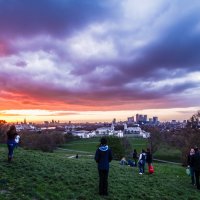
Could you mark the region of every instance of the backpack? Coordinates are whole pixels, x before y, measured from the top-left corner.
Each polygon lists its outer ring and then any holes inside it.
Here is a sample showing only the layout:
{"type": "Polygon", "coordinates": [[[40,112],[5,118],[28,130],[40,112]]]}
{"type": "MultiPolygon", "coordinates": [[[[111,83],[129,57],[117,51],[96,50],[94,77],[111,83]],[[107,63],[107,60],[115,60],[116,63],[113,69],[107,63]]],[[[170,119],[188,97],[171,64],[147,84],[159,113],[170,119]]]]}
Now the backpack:
{"type": "Polygon", "coordinates": [[[148,170],[150,174],[153,174],[154,172],[154,167],[151,165],[150,165],[148,170]]]}

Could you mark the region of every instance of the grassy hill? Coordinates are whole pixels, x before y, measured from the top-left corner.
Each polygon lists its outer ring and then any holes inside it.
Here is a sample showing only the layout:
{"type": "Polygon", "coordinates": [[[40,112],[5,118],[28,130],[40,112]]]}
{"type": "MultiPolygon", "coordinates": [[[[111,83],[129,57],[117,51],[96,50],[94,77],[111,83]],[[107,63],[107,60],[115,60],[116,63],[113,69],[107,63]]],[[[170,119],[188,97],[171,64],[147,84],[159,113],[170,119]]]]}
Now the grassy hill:
{"type": "MultiPolygon", "coordinates": [[[[92,138],[88,139],[83,139],[75,141],[72,141],[61,146],[63,148],[72,152],[76,153],[76,151],[81,151],[82,155],[85,151],[85,153],[94,153],[96,149],[99,144],[99,138],[92,138]]],[[[164,145],[159,148],[153,156],[154,158],[169,161],[174,162],[181,163],[181,154],[180,150],[164,145]]],[[[136,149],[138,153],[140,153],[142,149],[146,149],[148,146],[148,142],[146,139],[140,138],[134,138],[129,137],[129,141],[132,147],[132,149],[136,149]]],[[[132,157],[132,154],[129,155],[132,157]]]]}
{"type": "MultiPolygon", "coordinates": [[[[6,158],[7,150],[5,146],[0,146],[0,199],[17,200],[70,200],[74,199],[81,200],[103,199],[103,198],[98,195],[98,176],[96,163],[94,161],[93,156],[84,155],[80,155],[79,159],[69,158],[74,152],[63,151],[59,150],[54,153],[43,153],[39,151],[34,151],[24,150],[20,148],[16,149],[14,162],[11,164],[6,163],[6,158]]],[[[155,174],[151,175],[138,175],[138,168],[132,168],[128,166],[120,166],[118,161],[112,161],[110,166],[109,183],[109,196],[104,199],[116,200],[136,199],[145,200],[149,199],[156,200],[160,199],[165,200],[187,200],[194,200],[200,199],[200,192],[190,184],[190,177],[186,176],[184,168],[176,165],[162,164],[155,163],[155,174]]]]}

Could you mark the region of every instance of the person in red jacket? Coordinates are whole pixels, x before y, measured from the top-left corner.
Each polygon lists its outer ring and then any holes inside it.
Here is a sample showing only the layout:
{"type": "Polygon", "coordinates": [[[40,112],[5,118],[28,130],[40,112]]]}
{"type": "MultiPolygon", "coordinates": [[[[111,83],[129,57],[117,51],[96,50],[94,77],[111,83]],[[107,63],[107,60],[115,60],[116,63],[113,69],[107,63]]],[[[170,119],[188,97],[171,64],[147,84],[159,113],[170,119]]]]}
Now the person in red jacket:
{"type": "Polygon", "coordinates": [[[108,181],[109,165],[110,161],[111,163],[112,157],[112,153],[110,148],[108,147],[106,138],[101,138],[100,145],[100,146],[96,151],[95,156],[95,160],[98,164],[99,180],[99,194],[102,195],[108,195],[108,181]]]}

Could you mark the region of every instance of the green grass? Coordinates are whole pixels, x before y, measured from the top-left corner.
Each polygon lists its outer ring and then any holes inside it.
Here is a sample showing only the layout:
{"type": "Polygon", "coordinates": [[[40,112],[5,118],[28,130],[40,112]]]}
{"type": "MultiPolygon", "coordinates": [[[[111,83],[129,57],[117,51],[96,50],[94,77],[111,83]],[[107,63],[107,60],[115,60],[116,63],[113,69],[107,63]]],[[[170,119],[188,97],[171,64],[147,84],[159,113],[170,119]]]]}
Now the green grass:
{"type": "Polygon", "coordinates": [[[147,139],[139,138],[130,137],[128,138],[133,149],[136,149],[139,154],[143,148],[144,150],[145,148],[145,151],[148,146],[148,140],[147,139]]]}
{"type": "Polygon", "coordinates": [[[89,139],[82,139],[74,141],[72,141],[61,146],[61,148],[63,148],[71,150],[81,151],[92,152],[90,153],[94,152],[99,144],[99,138],[93,138],[89,139]]]}
{"type": "MultiPolygon", "coordinates": [[[[99,142],[100,138],[91,138],[87,139],[83,139],[72,141],[61,146],[63,148],[69,149],[71,150],[82,151],[91,152],[91,153],[95,151],[99,144],[99,142]]],[[[129,137],[128,140],[129,140],[132,147],[132,148],[137,150],[139,154],[139,151],[140,153],[142,149],[146,149],[148,145],[147,141],[146,139],[138,138],[133,138],[129,137]]]]}
{"type": "Polygon", "coordinates": [[[177,162],[181,163],[181,154],[180,150],[170,147],[169,147],[165,145],[165,146],[160,147],[159,149],[154,155],[155,158],[164,160],[168,161],[177,162]]]}
{"type": "MultiPolygon", "coordinates": [[[[96,149],[99,144],[99,138],[90,138],[88,139],[81,139],[73,141],[72,141],[61,146],[61,148],[65,148],[66,150],[70,150],[69,153],[74,154],[76,154],[76,152],[84,154],[84,151],[86,154],[95,152],[96,149]]],[[[180,150],[164,145],[159,148],[153,156],[156,159],[180,163],[181,161],[181,154],[180,150]]],[[[132,147],[132,149],[137,149],[138,156],[142,149],[146,149],[149,145],[148,144],[148,140],[146,139],[140,138],[128,137],[128,141],[129,140],[132,147]]],[[[129,155],[132,156],[132,154],[129,155]]]]}
{"type": "MultiPolygon", "coordinates": [[[[0,147],[0,199],[4,200],[78,200],[103,199],[98,194],[98,176],[96,163],[94,161],[93,157],[82,156],[78,159],[68,159],[69,153],[64,151],[57,151],[54,153],[43,153],[39,151],[30,151],[19,148],[15,150],[15,155],[14,162],[9,165],[6,161],[6,157],[7,151],[6,147],[0,147]]],[[[120,166],[118,161],[112,161],[110,166],[109,181],[109,196],[104,199],[117,200],[136,199],[145,200],[149,199],[156,200],[175,200],[179,199],[184,200],[196,200],[200,198],[200,192],[195,189],[190,183],[190,177],[186,176],[184,168],[180,166],[155,163],[155,174],[151,175],[146,174],[142,176],[138,174],[138,169],[127,166],[120,166]]]]}

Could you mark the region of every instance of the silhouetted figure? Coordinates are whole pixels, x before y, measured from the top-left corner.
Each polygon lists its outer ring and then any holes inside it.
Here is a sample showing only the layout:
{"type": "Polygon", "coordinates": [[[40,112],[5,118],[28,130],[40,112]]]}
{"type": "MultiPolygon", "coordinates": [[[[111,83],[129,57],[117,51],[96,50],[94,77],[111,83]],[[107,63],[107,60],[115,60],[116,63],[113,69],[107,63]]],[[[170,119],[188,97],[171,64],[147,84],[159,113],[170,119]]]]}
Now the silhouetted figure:
{"type": "Polygon", "coordinates": [[[137,150],[135,148],[133,154],[133,159],[135,163],[135,166],[137,166],[137,158],[138,160],[137,150]]]}
{"type": "Polygon", "coordinates": [[[18,135],[16,131],[16,128],[13,124],[11,127],[10,125],[10,128],[7,133],[7,138],[8,154],[8,162],[11,162],[13,157],[13,154],[16,142],[15,141],[16,136],[18,135]]]}
{"type": "Polygon", "coordinates": [[[151,166],[152,162],[152,156],[151,152],[149,148],[147,148],[146,155],[146,161],[148,165],[148,167],[151,166]]]}
{"type": "Polygon", "coordinates": [[[187,158],[187,164],[189,168],[190,172],[191,179],[192,183],[191,181],[192,185],[195,185],[195,179],[194,170],[194,166],[192,165],[194,165],[192,161],[192,157],[193,157],[195,153],[194,148],[191,148],[187,158]]]}
{"type": "Polygon", "coordinates": [[[101,138],[100,145],[100,147],[96,150],[95,159],[98,164],[99,180],[99,194],[102,195],[108,195],[108,180],[109,166],[109,162],[111,162],[112,158],[112,153],[110,148],[108,147],[106,138],[101,138]]]}
{"type": "Polygon", "coordinates": [[[191,162],[193,166],[195,175],[196,185],[198,190],[200,190],[199,180],[200,172],[200,153],[197,147],[194,148],[195,152],[194,156],[192,156],[191,162]]]}
{"type": "Polygon", "coordinates": [[[79,154],[76,154],[76,158],[77,160],[79,156],[77,155],[79,154]]]}

